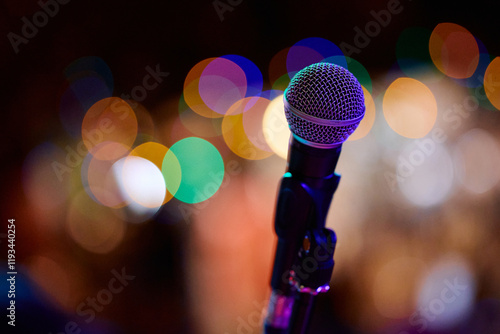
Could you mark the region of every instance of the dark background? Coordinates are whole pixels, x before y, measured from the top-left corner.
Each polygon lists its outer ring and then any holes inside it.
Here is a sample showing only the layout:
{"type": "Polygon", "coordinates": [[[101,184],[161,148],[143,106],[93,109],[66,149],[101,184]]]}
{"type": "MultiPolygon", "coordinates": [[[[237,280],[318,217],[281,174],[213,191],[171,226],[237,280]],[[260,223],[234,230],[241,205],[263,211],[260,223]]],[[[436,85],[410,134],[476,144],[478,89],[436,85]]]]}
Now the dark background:
{"type": "MultiPolygon", "coordinates": [[[[63,68],[79,57],[94,55],[105,60],[114,74],[116,92],[127,92],[142,80],[145,66],[159,63],[171,76],[160,88],[150,93],[144,104],[148,107],[154,106],[171,94],[180,94],[185,76],[194,64],[204,59],[229,54],[241,55],[253,61],[262,71],[265,79],[269,61],[275,53],[306,37],[323,37],[339,45],[344,42],[354,46],[355,26],[364,29],[365,23],[374,20],[369,11],[387,9],[387,1],[286,1],[238,1],[231,11],[224,11],[222,23],[211,1],[150,1],[132,2],[110,1],[71,1],[65,5],[60,5],[59,13],[53,18],[26,44],[21,44],[16,55],[6,36],[9,31],[21,35],[23,15],[30,19],[40,8],[36,1],[19,1],[10,0],[2,2],[1,16],[2,34],[0,59],[4,118],[6,137],[2,144],[2,155],[8,158],[4,164],[14,169],[34,144],[56,132],[58,100],[64,85],[63,68]],[[14,140],[17,145],[9,145],[7,140],[14,140]]],[[[396,61],[394,46],[400,33],[407,27],[418,26],[433,29],[439,22],[453,22],[462,25],[483,41],[492,55],[497,54],[499,46],[497,32],[499,27],[497,15],[488,1],[462,2],[427,2],[402,0],[402,13],[393,16],[389,25],[357,54],[351,55],[370,71],[378,71],[390,68],[396,61]]]]}

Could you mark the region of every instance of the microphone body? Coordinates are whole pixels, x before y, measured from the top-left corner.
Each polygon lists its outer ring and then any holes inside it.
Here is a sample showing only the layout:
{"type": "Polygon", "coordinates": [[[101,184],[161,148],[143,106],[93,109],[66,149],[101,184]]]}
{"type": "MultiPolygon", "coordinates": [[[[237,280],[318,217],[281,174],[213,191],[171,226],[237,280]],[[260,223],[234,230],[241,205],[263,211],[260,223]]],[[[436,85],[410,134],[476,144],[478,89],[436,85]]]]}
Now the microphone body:
{"type": "Polygon", "coordinates": [[[361,86],[354,76],[345,69],[333,64],[319,63],[308,66],[296,74],[284,94],[285,114],[293,135],[290,141],[287,169],[282,179],[278,192],[274,228],[278,238],[271,280],[272,292],[265,324],[265,334],[301,334],[306,333],[314,301],[314,296],[329,289],[329,283],[334,266],[333,255],[336,243],[335,232],[324,227],[331,201],[340,181],[340,175],[336,174],[335,170],[341,151],[342,144],[356,128],[364,115],[364,99],[361,86]]]}
{"type": "Polygon", "coordinates": [[[329,282],[334,261],[327,254],[333,255],[336,240],[334,234],[328,245],[324,246],[323,255],[318,255],[318,248],[311,251],[309,261],[318,268],[310,268],[310,266],[302,265],[298,256],[299,252],[304,246],[304,241],[307,231],[324,229],[326,217],[335,191],[340,181],[340,176],[334,172],[341,150],[341,146],[330,149],[319,149],[304,144],[292,137],[290,147],[287,172],[283,176],[279,189],[275,217],[275,231],[278,237],[274,265],[271,280],[272,294],[266,324],[266,333],[284,333],[289,326],[293,308],[296,304],[295,300],[297,289],[292,280],[296,278],[311,281],[318,287],[323,286],[329,282]],[[321,260],[328,265],[325,271],[320,269],[321,260]],[[326,253],[327,261],[324,260],[326,253]]]}
{"type": "Polygon", "coordinates": [[[286,293],[291,289],[287,275],[294,266],[298,252],[303,242],[306,231],[324,227],[327,213],[334,193],[340,180],[340,176],[334,172],[341,150],[340,146],[329,150],[319,149],[305,145],[294,138],[291,139],[287,172],[283,176],[279,189],[275,217],[275,231],[278,237],[278,241],[271,283],[273,289],[286,293]]]}

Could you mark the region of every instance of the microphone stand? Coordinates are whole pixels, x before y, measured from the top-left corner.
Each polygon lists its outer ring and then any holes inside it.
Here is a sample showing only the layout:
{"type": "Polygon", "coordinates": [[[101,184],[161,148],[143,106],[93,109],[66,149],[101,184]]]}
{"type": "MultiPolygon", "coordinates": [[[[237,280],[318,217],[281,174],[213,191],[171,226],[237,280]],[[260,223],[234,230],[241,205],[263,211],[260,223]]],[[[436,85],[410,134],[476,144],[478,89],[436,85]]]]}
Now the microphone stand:
{"type": "Polygon", "coordinates": [[[278,237],[275,259],[271,281],[272,293],[265,323],[265,334],[306,334],[317,294],[328,291],[334,265],[333,256],[336,244],[336,235],[332,230],[325,228],[326,218],[333,195],[339,184],[340,176],[334,172],[341,150],[340,146],[329,150],[321,149],[306,145],[293,138],[288,163],[288,170],[284,175],[279,189],[275,220],[275,231],[278,237]]]}
{"type": "Polygon", "coordinates": [[[299,258],[300,268],[303,268],[308,274],[292,272],[290,278],[290,284],[293,285],[296,291],[295,300],[290,319],[288,334],[303,334],[307,333],[316,297],[319,293],[323,293],[329,291],[329,283],[333,270],[334,264],[333,255],[336,244],[336,235],[331,229],[324,228],[309,231],[304,240],[304,245],[299,254],[299,258]]]}

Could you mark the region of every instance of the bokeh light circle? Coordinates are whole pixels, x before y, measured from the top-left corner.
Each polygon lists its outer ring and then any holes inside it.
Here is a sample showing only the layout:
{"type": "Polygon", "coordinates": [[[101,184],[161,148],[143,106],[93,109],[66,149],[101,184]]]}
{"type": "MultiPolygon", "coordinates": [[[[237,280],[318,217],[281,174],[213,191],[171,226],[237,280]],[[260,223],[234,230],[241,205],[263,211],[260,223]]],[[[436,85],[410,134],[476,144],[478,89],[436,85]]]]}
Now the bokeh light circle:
{"type": "Polygon", "coordinates": [[[454,81],[463,86],[471,88],[479,88],[483,87],[485,72],[488,66],[493,58],[489,54],[487,49],[483,42],[476,37],[476,41],[478,45],[479,51],[479,57],[478,64],[476,68],[474,73],[469,77],[464,79],[456,79],[454,81]]]}
{"type": "Polygon", "coordinates": [[[302,45],[295,45],[291,47],[287,57],[287,70],[291,79],[299,71],[304,68],[312,64],[320,62],[325,58],[321,53],[309,47],[302,45]]]}
{"type": "Polygon", "coordinates": [[[251,141],[253,145],[261,150],[268,152],[271,152],[271,150],[267,143],[265,139],[264,132],[267,130],[263,128],[263,120],[265,112],[271,101],[269,99],[261,97],[251,97],[241,101],[242,104],[252,105],[250,108],[244,108],[249,110],[243,115],[242,121],[243,123],[243,128],[247,137],[251,141]]]}
{"type": "Polygon", "coordinates": [[[317,37],[311,37],[299,41],[292,46],[288,52],[286,62],[287,69],[290,79],[300,70],[312,64],[320,62],[328,58],[338,56],[335,63],[347,69],[347,64],[344,55],[339,47],[332,42],[323,38],[317,37]]]}
{"type": "Polygon", "coordinates": [[[166,194],[166,185],[162,174],[160,168],[152,162],[146,159],[136,156],[129,156],[122,158],[113,165],[113,171],[117,180],[118,186],[123,196],[130,199],[128,202],[133,201],[147,208],[159,208],[164,202],[166,194]]]}
{"type": "Polygon", "coordinates": [[[288,74],[284,74],[276,80],[274,82],[272,86],[272,89],[274,90],[278,90],[285,91],[288,86],[291,80],[288,74]]]}
{"type": "Polygon", "coordinates": [[[262,74],[260,70],[253,62],[248,59],[244,57],[239,55],[232,54],[220,57],[229,60],[236,64],[244,71],[246,79],[246,92],[245,97],[255,96],[259,95],[262,91],[263,85],[263,78],[262,74]]]}
{"type": "Polygon", "coordinates": [[[207,107],[219,114],[224,115],[229,108],[237,101],[245,97],[247,86],[247,82],[245,73],[236,63],[224,58],[216,58],[206,65],[201,74],[198,85],[199,93],[200,97],[207,107]]]}
{"type": "Polygon", "coordinates": [[[273,154],[272,150],[268,146],[263,133],[262,122],[266,110],[270,102],[268,99],[259,97],[249,97],[239,101],[232,106],[224,118],[222,124],[222,132],[225,143],[230,148],[232,152],[241,157],[250,160],[258,160],[266,158],[273,154]],[[242,114],[240,110],[246,110],[242,114]]]}
{"type": "Polygon", "coordinates": [[[71,175],[75,169],[79,167],[83,159],[70,145],[66,146],[66,152],[50,142],[44,142],[32,149],[30,153],[27,155],[23,164],[23,172],[22,183],[25,195],[31,207],[47,215],[50,211],[60,210],[61,206],[65,204],[71,192],[71,175]]]}
{"type": "Polygon", "coordinates": [[[111,69],[109,67],[105,61],[102,58],[94,56],[85,56],[77,59],[65,68],[64,73],[68,81],[72,82],[76,79],[84,77],[90,77],[92,76],[100,78],[106,85],[108,91],[112,92],[114,88],[114,81],[111,69]]]}
{"type": "Polygon", "coordinates": [[[286,75],[289,81],[290,80],[286,66],[286,60],[290,47],[288,47],[281,50],[275,54],[272,58],[269,63],[268,72],[269,83],[274,86],[275,81],[281,77],[286,75]]]}
{"type": "Polygon", "coordinates": [[[284,111],[283,93],[273,99],[269,104],[266,109],[263,121],[264,136],[267,143],[274,153],[283,159],[287,159],[288,153],[288,149],[291,132],[288,125],[284,111]]]}
{"type": "Polygon", "coordinates": [[[456,255],[450,255],[435,262],[420,284],[418,293],[416,310],[425,310],[427,315],[435,321],[428,321],[429,330],[433,332],[441,332],[446,331],[460,323],[467,317],[472,310],[476,296],[476,281],[472,269],[464,259],[456,255]]]}
{"type": "Polygon", "coordinates": [[[120,244],[124,237],[126,227],[125,223],[114,215],[109,208],[99,205],[93,201],[88,196],[84,190],[75,195],[71,202],[67,215],[66,224],[67,232],[74,241],[83,248],[91,252],[102,254],[108,253],[114,249],[120,244]]]}
{"type": "MultiPolygon", "coordinates": [[[[90,197],[98,201],[99,204],[114,208],[119,208],[127,205],[127,199],[122,193],[117,182],[116,176],[113,170],[113,164],[123,156],[119,156],[117,159],[109,160],[101,160],[89,154],[92,157],[87,157],[83,166],[81,167],[86,167],[87,169],[82,168],[82,179],[88,183],[88,190],[92,193],[90,197]],[[85,173],[87,177],[86,180],[83,175],[85,173]]],[[[127,148],[120,144],[115,142],[106,142],[97,146],[97,155],[102,154],[100,150],[107,152],[119,152],[123,151],[125,156],[128,152],[127,148]]]]}
{"type": "Polygon", "coordinates": [[[420,138],[426,135],[432,128],[436,122],[437,114],[437,102],[431,90],[424,84],[416,79],[408,78],[398,78],[388,87],[383,98],[383,113],[388,124],[394,131],[402,136],[410,138],[420,138]]]}
{"type": "Polygon", "coordinates": [[[427,138],[423,140],[418,140],[410,144],[406,147],[398,158],[397,164],[398,178],[398,184],[399,188],[406,199],[415,206],[424,208],[436,206],[444,202],[450,195],[454,185],[454,168],[452,159],[448,151],[443,145],[435,143],[431,139],[427,138]]]}
{"type": "Polygon", "coordinates": [[[162,166],[162,172],[166,183],[167,189],[178,188],[174,193],[176,198],[181,201],[187,203],[198,203],[206,200],[215,194],[218,190],[224,177],[224,165],[223,160],[218,150],[209,142],[203,139],[195,137],[189,137],[176,142],[165,155],[162,166]]]}
{"type": "Polygon", "coordinates": [[[488,99],[494,107],[500,110],[500,57],[496,57],[488,66],[485,72],[484,79],[484,88],[486,95],[488,99]]]}
{"type": "Polygon", "coordinates": [[[166,146],[156,142],[147,142],[137,146],[130,152],[129,157],[140,157],[151,161],[160,171],[161,169],[164,157],[168,150],[166,146]]]}
{"type": "Polygon", "coordinates": [[[132,146],[136,138],[138,131],[138,124],[136,115],[130,105],[125,101],[116,97],[111,97],[100,100],[90,107],[85,116],[82,123],[82,139],[84,144],[92,155],[101,160],[111,160],[116,159],[124,155],[132,146]],[[102,149],[102,144],[113,142],[121,145],[109,150],[102,149]]]}
{"type": "Polygon", "coordinates": [[[433,29],[429,42],[429,50],[431,58],[437,68],[443,73],[450,77],[460,79],[467,78],[473,75],[479,62],[479,50],[477,42],[473,35],[466,29],[459,25],[452,23],[440,23],[433,29]]]}
{"type": "Polygon", "coordinates": [[[500,181],[500,146],[498,140],[488,132],[484,130],[476,128],[469,131],[460,137],[457,142],[454,156],[456,169],[458,178],[466,189],[475,194],[482,194],[494,188],[500,181]]]}
{"type": "Polygon", "coordinates": [[[187,105],[195,112],[202,116],[209,118],[218,118],[223,116],[223,114],[218,113],[208,107],[200,96],[199,85],[201,75],[206,67],[214,60],[218,58],[208,58],[201,61],[191,68],[186,77],[184,82],[183,93],[184,99],[187,105]]]}

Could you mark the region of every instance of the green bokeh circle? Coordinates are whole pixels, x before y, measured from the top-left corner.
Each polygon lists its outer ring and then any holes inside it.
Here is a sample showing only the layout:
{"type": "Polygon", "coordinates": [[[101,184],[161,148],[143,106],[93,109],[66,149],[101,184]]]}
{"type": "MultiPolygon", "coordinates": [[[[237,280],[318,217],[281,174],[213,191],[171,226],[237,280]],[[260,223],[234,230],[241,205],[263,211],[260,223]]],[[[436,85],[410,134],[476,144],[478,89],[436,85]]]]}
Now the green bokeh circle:
{"type": "Polygon", "coordinates": [[[223,160],[218,150],[209,142],[203,139],[195,137],[189,137],[181,140],[174,144],[169,150],[165,156],[162,165],[162,171],[166,184],[168,190],[176,190],[175,192],[171,191],[178,200],[187,203],[198,203],[206,200],[216,193],[222,183],[224,175],[224,165],[223,160]]]}

